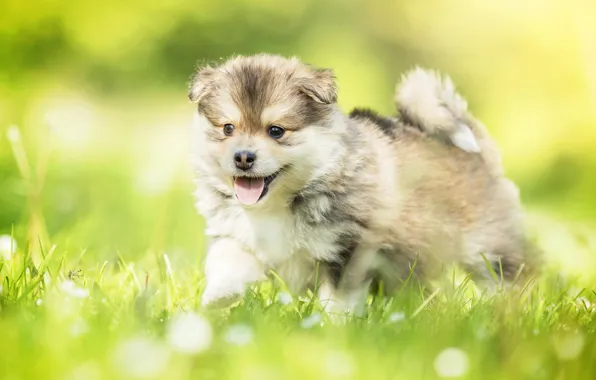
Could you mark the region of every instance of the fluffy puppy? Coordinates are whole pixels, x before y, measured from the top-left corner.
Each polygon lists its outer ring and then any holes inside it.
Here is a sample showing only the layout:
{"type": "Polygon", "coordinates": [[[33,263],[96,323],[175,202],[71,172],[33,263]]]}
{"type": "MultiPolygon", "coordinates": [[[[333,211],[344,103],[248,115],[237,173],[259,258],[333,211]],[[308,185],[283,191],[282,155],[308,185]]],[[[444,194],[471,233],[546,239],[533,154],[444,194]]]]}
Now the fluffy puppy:
{"type": "Polygon", "coordinates": [[[189,98],[198,105],[193,125],[194,163],[199,211],[207,221],[206,234],[212,239],[205,262],[206,289],[201,300],[206,305],[223,305],[243,294],[247,285],[263,279],[267,270],[274,269],[294,292],[317,285],[320,298],[329,310],[359,312],[372,280],[382,280],[389,290],[409,273],[415,261],[415,274],[424,280],[436,275],[444,263],[457,263],[481,278],[489,275],[482,254],[508,279],[515,277],[522,264],[533,261],[523,230],[521,210],[516,187],[503,176],[498,152],[483,126],[468,114],[466,103],[455,91],[451,82],[432,72],[416,69],[405,76],[396,92],[397,118],[384,117],[368,110],[357,110],[346,116],[338,107],[335,79],[331,71],[307,66],[297,59],[263,55],[232,58],[219,66],[201,68],[192,81],[189,98]]]}

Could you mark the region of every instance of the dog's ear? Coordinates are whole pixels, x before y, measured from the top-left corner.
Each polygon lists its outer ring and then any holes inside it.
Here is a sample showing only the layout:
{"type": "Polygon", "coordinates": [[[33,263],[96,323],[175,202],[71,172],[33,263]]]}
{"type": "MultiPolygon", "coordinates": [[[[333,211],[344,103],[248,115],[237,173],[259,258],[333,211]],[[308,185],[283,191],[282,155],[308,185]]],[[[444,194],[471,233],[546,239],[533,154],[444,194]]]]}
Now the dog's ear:
{"type": "Polygon", "coordinates": [[[191,102],[195,103],[199,103],[202,98],[207,94],[213,83],[215,75],[217,71],[213,68],[209,66],[205,66],[197,71],[191,80],[189,87],[189,92],[188,97],[191,102]]]}
{"type": "Polygon", "coordinates": [[[301,78],[299,82],[299,87],[300,91],[319,103],[324,104],[331,104],[337,102],[337,87],[333,71],[329,69],[312,69],[307,77],[301,78]]]}

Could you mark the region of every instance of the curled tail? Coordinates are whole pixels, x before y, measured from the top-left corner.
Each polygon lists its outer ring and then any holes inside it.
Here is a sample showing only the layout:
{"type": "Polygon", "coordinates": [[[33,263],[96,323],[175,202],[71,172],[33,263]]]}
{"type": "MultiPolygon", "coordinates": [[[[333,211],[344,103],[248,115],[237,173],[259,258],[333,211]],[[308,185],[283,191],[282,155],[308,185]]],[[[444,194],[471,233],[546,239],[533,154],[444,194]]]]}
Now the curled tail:
{"type": "Polygon", "coordinates": [[[396,86],[395,101],[398,112],[402,121],[418,128],[431,136],[435,136],[449,142],[465,151],[479,153],[481,149],[471,125],[467,113],[467,102],[457,93],[453,84],[449,77],[442,77],[437,72],[416,68],[403,75],[401,82],[396,86]]]}

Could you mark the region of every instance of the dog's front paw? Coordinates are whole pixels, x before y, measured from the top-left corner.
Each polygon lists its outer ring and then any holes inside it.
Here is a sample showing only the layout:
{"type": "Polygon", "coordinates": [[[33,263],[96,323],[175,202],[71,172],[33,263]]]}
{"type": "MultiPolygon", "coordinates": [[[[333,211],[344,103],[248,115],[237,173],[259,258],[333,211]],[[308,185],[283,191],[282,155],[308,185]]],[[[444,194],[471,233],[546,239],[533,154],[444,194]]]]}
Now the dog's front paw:
{"type": "Polygon", "coordinates": [[[229,284],[210,284],[208,283],[201,300],[203,306],[217,308],[224,308],[230,306],[241,298],[245,290],[245,286],[232,286],[229,284]]]}
{"type": "Polygon", "coordinates": [[[244,293],[247,287],[265,278],[263,267],[254,255],[246,253],[242,248],[239,243],[231,239],[224,238],[214,242],[207,255],[205,268],[206,288],[201,301],[204,306],[223,307],[229,306],[240,298],[244,293]]]}
{"type": "Polygon", "coordinates": [[[218,295],[212,292],[207,292],[207,291],[203,294],[201,302],[204,307],[215,308],[225,308],[230,306],[241,299],[242,294],[240,293],[228,294],[218,295]]]}

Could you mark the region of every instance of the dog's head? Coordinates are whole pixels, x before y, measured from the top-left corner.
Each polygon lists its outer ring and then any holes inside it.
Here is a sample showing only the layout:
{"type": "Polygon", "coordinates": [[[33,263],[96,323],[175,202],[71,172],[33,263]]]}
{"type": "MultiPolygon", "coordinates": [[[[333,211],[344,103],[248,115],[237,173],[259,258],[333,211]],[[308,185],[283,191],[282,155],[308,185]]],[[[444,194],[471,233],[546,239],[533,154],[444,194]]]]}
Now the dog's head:
{"type": "Polygon", "coordinates": [[[336,103],[337,94],[334,76],[330,70],[316,69],[301,63],[297,58],[290,59],[268,55],[232,58],[218,67],[205,67],[199,70],[192,81],[189,96],[190,100],[198,104],[197,129],[201,156],[208,161],[207,168],[208,174],[217,177],[223,185],[228,186],[243,205],[261,204],[275,196],[283,198],[298,191],[325,170],[332,162],[339,141],[337,124],[338,113],[336,103]]]}

